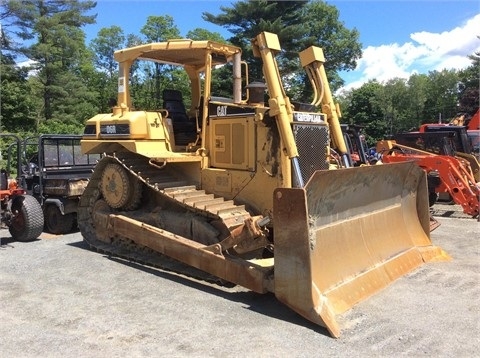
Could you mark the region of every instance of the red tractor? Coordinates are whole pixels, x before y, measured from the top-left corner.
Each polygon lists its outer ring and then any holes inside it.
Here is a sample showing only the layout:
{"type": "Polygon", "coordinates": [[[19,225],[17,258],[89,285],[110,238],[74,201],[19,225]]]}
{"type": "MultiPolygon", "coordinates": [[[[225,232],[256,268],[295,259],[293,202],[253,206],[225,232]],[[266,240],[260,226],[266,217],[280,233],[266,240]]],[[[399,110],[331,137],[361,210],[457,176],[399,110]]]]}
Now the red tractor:
{"type": "Polygon", "coordinates": [[[25,190],[23,189],[21,172],[22,168],[20,139],[15,134],[0,134],[0,139],[3,143],[6,139],[8,156],[6,168],[0,169],[0,223],[2,227],[7,227],[12,237],[16,241],[31,241],[39,237],[43,230],[44,218],[42,209],[39,203],[33,196],[27,195],[25,190]],[[16,173],[17,179],[10,179],[10,169],[15,159],[17,169],[16,173]],[[17,156],[14,160],[14,152],[17,156]]]}

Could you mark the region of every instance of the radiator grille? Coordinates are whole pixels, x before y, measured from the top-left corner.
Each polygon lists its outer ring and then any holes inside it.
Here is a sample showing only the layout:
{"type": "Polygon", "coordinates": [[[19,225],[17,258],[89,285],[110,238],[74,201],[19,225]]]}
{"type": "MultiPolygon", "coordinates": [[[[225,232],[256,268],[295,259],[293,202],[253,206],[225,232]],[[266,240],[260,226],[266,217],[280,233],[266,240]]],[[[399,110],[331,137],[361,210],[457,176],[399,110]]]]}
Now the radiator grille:
{"type": "Polygon", "coordinates": [[[328,126],[325,124],[301,124],[293,123],[293,129],[295,140],[299,154],[299,163],[304,183],[306,183],[313,173],[317,170],[325,170],[329,168],[328,161],[326,155],[329,144],[329,135],[328,126]]]}

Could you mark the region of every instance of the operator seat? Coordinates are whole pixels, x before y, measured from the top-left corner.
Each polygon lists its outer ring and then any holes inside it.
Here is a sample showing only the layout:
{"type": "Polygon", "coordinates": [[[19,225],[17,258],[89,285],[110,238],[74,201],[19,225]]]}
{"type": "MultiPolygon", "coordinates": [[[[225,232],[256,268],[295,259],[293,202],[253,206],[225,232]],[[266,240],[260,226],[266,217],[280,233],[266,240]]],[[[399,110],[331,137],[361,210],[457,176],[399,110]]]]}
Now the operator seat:
{"type": "Polygon", "coordinates": [[[8,188],[8,175],[6,170],[5,169],[1,169],[0,174],[0,190],[7,190],[8,188]]]}
{"type": "Polygon", "coordinates": [[[188,117],[183,101],[182,94],[179,90],[165,89],[162,94],[163,104],[163,108],[167,110],[172,121],[175,140],[175,145],[187,145],[190,143],[195,141],[197,136],[196,122],[188,117]]]}

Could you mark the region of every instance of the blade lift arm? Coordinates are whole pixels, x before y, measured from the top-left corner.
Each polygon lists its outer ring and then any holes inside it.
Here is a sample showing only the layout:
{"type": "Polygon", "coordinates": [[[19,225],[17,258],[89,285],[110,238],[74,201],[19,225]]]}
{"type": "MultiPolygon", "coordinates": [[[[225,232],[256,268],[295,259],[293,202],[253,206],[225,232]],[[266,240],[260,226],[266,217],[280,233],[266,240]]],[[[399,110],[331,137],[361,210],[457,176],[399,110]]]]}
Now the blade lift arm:
{"type": "Polygon", "coordinates": [[[299,156],[291,126],[293,119],[292,107],[283,87],[280,76],[277,63],[274,56],[276,51],[281,50],[277,34],[263,32],[252,39],[252,44],[254,55],[261,58],[263,62],[263,70],[270,97],[268,102],[270,110],[270,115],[275,116],[279,130],[280,136],[284,147],[283,150],[291,161],[293,171],[295,178],[294,185],[303,188],[304,184],[298,159],[299,156]]]}
{"type": "Polygon", "coordinates": [[[334,101],[333,98],[324,66],[325,60],[322,48],[312,46],[299,53],[301,64],[305,70],[312,85],[314,92],[314,98],[311,104],[317,106],[321,105],[322,112],[326,114],[329,125],[332,135],[332,139],[342,158],[343,164],[347,167],[351,167],[347,147],[342,132],[339,119],[341,115],[339,107],[334,101]]]}

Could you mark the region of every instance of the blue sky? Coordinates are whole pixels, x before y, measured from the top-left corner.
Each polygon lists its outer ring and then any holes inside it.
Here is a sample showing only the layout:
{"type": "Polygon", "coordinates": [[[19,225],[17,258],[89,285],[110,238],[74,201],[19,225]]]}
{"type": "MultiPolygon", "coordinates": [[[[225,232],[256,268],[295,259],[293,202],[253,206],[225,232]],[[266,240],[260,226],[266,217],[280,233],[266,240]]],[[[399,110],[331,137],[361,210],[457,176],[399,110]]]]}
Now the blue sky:
{"type": "MultiPolygon", "coordinates": [[[[346,83],[346,88],[357,87],[373,77],[382,82],[394,77],[408,78],[412,73],[426,73],[433,70],[465,68],[471,64],[466,56],[480,50],[480,0],[422,0],[412,1],[385,0],[381,1],[367,0],[329,0],[328,3],[337,7],[340,13],[340,19],[348,29],[356,28],[360,33],[360,41],[363,47],[363,57],[359,60],[356,70],[341,74],[346,83]]],[[[202,12],[220,13],[220,5],[229,7],[236,1],[210,0],[136,0],[97,0],[97,6],[94,11],[97,15],[97,24],[85,26],[88,41],[95,37],[100,28],[115,25],[122,27],[125,34],[139,34],[140,29],[145,23],[148,16],[171,15],[183,35],[194,28],[199,27],[218,32],[228,39],[230,33],[225,29],[202,20],[202,12]]]]}

